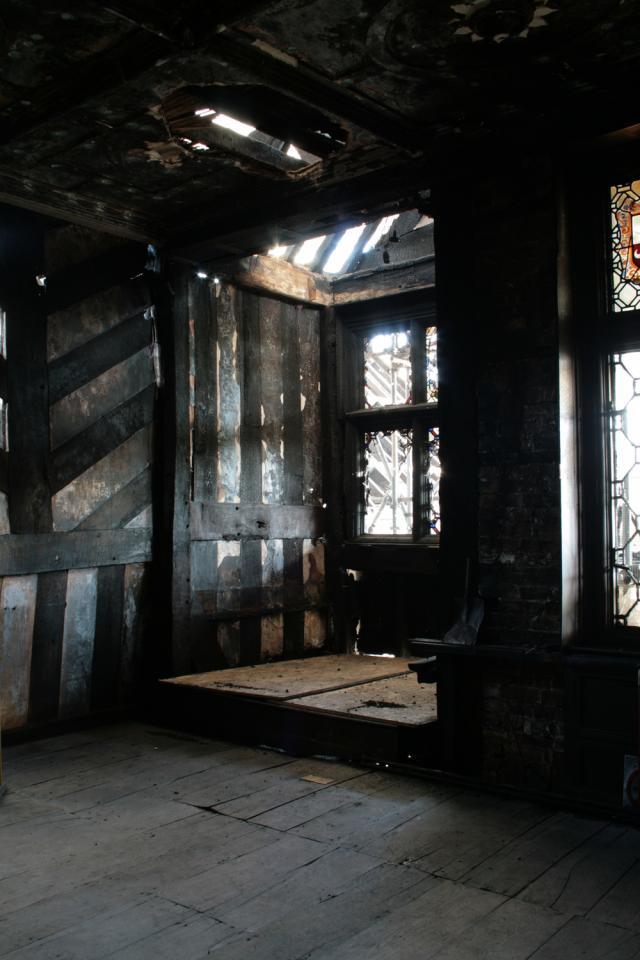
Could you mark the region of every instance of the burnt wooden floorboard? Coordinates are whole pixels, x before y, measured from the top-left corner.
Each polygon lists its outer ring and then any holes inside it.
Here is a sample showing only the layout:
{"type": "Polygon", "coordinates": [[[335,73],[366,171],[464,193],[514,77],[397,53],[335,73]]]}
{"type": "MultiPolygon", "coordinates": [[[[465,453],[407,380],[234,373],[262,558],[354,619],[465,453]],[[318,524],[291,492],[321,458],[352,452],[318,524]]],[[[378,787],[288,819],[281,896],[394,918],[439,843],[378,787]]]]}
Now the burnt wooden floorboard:
{"type": "Polygon", "coordinates": [[[267,960],[515,960],[629,960],[640,957],[640,833],[630,827],[556,811],[552,808],[359,766],[193,737],[137,724],[120,724],[15,746],[5,751],[5,776],[9,790],[0,805],[0,956],[20,960],[174,959],[267,960]]]}

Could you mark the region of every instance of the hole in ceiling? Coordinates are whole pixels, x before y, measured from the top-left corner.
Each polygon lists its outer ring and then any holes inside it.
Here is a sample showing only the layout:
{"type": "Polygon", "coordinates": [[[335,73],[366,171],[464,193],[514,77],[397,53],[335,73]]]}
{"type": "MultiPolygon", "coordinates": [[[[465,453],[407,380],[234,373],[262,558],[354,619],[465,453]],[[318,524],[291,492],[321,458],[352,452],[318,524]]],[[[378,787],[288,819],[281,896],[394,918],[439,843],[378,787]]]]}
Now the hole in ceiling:
{"type": "Polygon", "coordinates": [[[254,85],[237,86],[205,86],[180,88],[169,95],[153,113],[161,116],[175,141],[185,153],[229,155],[239,160],[243,166],[253,166],[256,173],[266,172],[295,177],[312,169],[347,146],[347,133],[339,125],[329,120],[320,112],[266,87],[254,85]]]}

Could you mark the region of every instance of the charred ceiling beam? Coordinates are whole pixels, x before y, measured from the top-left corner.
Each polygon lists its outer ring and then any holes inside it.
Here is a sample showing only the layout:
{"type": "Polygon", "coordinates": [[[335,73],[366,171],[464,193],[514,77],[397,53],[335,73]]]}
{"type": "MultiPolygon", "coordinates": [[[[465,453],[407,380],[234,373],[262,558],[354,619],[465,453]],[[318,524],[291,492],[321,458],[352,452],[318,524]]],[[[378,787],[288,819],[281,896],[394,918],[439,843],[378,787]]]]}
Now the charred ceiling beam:
{"type": "Polygon", "coordinates": [[[186,212],[183,221],[187,226],[169,235],[169,246],[174,255],[197,262],[203,262],[227,255],[232,249],[242,256],[271,245],[278,236],[286,237],[293,229],[302,238],[328,233],[342,225],[350,226],[381,214],[423,205],[422,192],[428,181],[424,163],[414,163],[379,170],[323,189],[300,184],[295,186],[273,184],[267,192],[261,187],[252,194],[245,193],[241,207],[234,197],[217,207],[213,215],[196,219],[196,212],[186,212]]]}
{"type": "Polygon", "coordinates": [[[0,166],[0,201],[52,217],[100,230],[133,240],[159,240],[163,234],[160,225],[140,211],[115,203],[105,203],[103,199],[86,194],[56,188],[50,183],[0,166]]]}
{"type": "Polygon", "coordinates": [[[424,146],[424,137],[416,125],[364,96],[347,90],[288,55],[254,42],[231,30],[223,30],[210,44],[209,51],[217,59],[245,70],[248,76],[305,104],[330,113],[371,133],[383,140],[412,152],[421,150],[424,146]]]}
{"type": "Polygon", "coordinates": [[[139,31],[134,30],[112,47],[82,63],[76,63],[50,83],[40,87],[31,95],[31,105],[22,107],[18,117],[5,119],[0,127],[0,145],[5,145],[29,133],[44,123],[52,123],[89,100],[105,96],[135,79],[151,67],[162,57],[166,57],[174,48],[166,41],[139,31]]]}

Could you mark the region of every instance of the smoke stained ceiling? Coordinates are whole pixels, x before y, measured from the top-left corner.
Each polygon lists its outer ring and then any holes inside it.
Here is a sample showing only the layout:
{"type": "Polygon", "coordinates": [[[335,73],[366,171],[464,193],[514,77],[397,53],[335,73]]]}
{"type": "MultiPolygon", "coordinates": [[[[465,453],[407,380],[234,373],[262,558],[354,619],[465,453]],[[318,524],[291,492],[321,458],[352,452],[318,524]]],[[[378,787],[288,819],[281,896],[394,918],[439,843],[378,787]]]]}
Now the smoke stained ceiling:
{"type": "Polygon", "coordinates": [[[192,259],[214,258],[279,244],[293,246],[310,237],[424,204],[424,191],[454,153],[468,152],[470,173],[476,147],[503,136],[543,143],[607,132],[637,122],[634,91],[640,54],[640,17],[630,0],[473,0],[458,2],[403,0],[290,0],[209,3],[126,0],[78,5],[68,0],[5,0],[0,7],[0,200],[133,238],[163,241],[192,259]],[[232,117],[261,133],[250,138],[196,113],[199,108],[232,117]]]}

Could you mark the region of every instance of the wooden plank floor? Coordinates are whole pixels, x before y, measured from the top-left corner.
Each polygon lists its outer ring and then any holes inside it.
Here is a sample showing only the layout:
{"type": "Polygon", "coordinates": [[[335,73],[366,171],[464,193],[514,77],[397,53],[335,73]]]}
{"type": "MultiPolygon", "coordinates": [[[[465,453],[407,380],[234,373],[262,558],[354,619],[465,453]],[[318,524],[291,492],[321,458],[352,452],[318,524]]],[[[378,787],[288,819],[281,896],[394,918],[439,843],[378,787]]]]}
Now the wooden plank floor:
{"type": "Polygon", "coordinates": [[[20,745],[4,751],[8,793],[0,803],[0,956],[21,960],[205,960],[478,960],[629,960],[640,957],[640,832],[620,825],[492,795],[316,759],[295,759],[281,753],[190,737],[140,725],[121,725],[20,745]]]}

